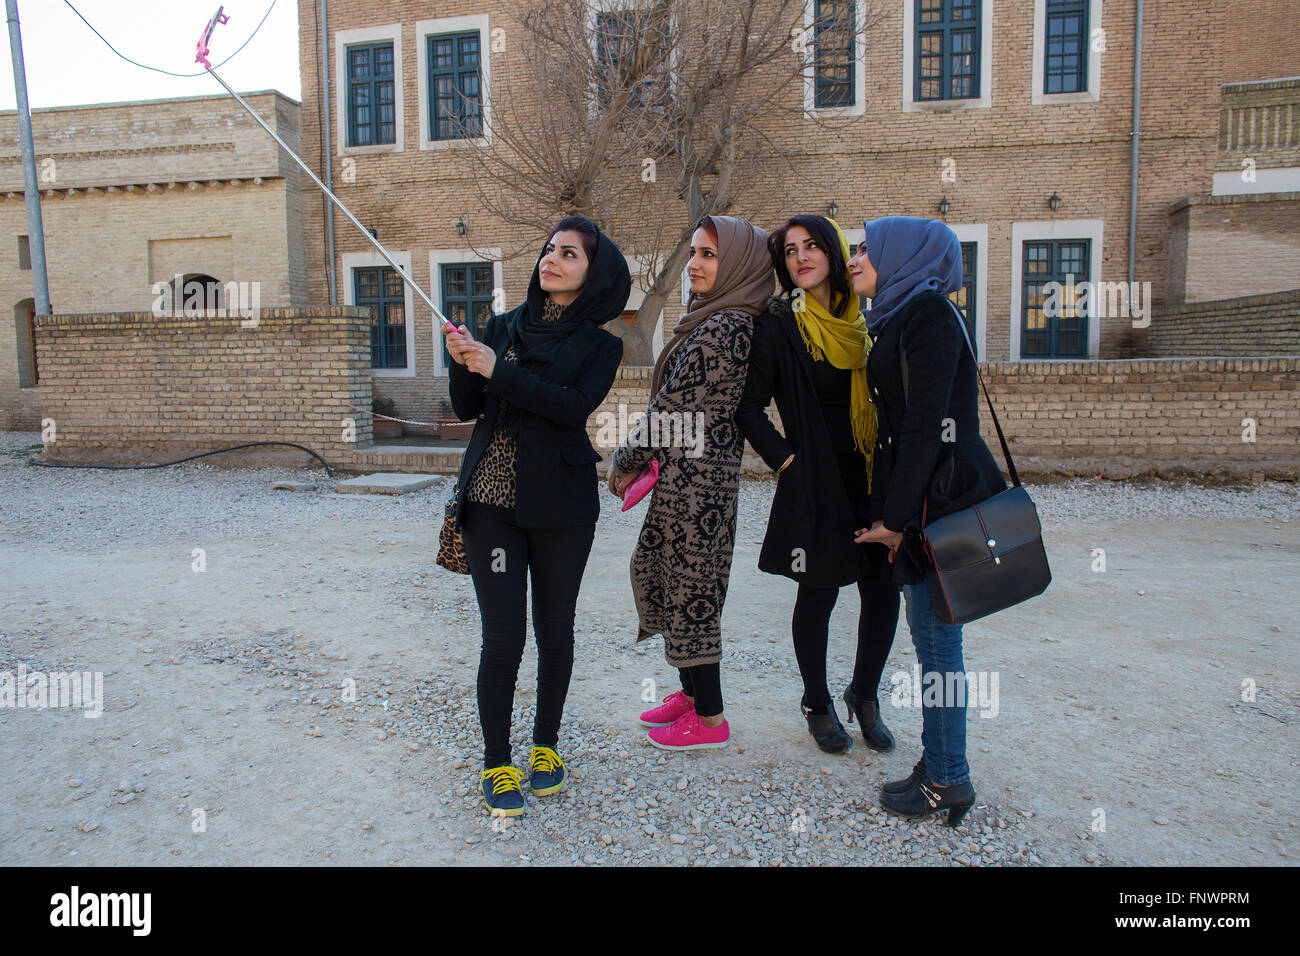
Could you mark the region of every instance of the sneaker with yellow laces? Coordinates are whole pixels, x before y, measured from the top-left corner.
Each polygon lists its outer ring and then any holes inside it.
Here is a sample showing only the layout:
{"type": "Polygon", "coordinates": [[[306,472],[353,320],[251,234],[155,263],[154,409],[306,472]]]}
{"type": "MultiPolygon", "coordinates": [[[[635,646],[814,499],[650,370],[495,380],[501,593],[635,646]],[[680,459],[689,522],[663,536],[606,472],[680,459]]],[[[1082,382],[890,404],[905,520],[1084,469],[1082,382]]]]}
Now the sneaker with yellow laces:
{"type": "Polygon", "coordinates": [[[530,754],[531,790],[535,796],[545,796],[562,790],[567,782],[567,769],[556,751],[548,747],[533,746],[530,754]]]}
{"type": "Polygon", "coordinates": [[[519,770],[511,766],[505,765],[484,770],[481,775],[481,789],[484,801],[492,816],[513,816],[523,814],[525,808],[521,786],[522,774],[519,770]]]}

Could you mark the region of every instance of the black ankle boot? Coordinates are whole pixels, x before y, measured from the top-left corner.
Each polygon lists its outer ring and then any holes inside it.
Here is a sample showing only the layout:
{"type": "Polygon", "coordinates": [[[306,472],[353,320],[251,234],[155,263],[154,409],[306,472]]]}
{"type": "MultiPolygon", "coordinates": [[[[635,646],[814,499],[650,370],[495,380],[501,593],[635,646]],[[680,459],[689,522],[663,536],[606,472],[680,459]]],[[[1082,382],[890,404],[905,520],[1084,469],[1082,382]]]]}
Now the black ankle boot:
{"type": "Polygon", "coordinates": [[[821,750],[828,753],[846,753],[852,749],[852,738],[848,735],[835,712],[833,705],[828,706],[828,714],[814,714],[801,700],[801,710],[808,724],[809,731],[821,750]]]}
{"type": "Polygon", "coordinates": [[[936,811],[948,809],[947,826],[957,827],[974,803],[975,791],[971,782],[947,787],[939,787],[924,772],[920,780],[910,788],[902,792],[882,792],[880,801],[882,807],[891,812],[910,817],[921,817],[936,811]]]}
{"type": "Polygon", "coordinates": [[[880,718],[878,699],[863,700],[856,697],[851,684],[845,691],[843,698],[849,709],[849,722],[853,722],[855,714],[865,741],[870,748],[877,751],[887,751],[893,749],[895,741],[888,729],[880,718]]]}
{"type": "Polygon", "coordinates": [[[901,793],[910,789],[925,776],[925,766],[924,755],[913,768],[911,773],[907,778],[886,783],[882,787],[882,792],[895,793],[901,793]]]}

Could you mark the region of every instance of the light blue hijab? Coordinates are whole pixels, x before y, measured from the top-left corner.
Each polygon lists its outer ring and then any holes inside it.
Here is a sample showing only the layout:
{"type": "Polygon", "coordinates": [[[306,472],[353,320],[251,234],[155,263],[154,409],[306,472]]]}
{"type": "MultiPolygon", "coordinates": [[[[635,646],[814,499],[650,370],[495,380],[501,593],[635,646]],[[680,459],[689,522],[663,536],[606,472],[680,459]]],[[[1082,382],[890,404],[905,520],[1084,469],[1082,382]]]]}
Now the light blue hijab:
{"type": "Polygon", "coordinates": [[[866,253],[877,274],[876,294],[866,315],[868,329],[875,338],[888,321],[918,295],[931,291],[947,294],[960,289],[962,272],[961,246],[956,234],[945,224],[937,220],[898,216],[892,216],[864,222],[866,253]]]}

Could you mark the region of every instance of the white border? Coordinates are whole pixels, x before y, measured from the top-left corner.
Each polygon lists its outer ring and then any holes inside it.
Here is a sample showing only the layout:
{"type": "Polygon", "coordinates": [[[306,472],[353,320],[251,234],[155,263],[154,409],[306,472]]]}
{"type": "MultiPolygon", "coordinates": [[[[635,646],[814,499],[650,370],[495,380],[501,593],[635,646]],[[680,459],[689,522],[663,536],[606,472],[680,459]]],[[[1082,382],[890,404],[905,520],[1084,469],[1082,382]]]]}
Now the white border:
{"type": "Polygon", "coordinates": [[[1239,195],[1280,192],[1293,192],[1300,191],[1300,167],[1285,167],[1281,168],[1256,168],[1254,182],[1244,182],[1241,171],[1214,172],[1213,177],[1212,195],[1239,195]]]}
{"type": "Polygon", "coordinates": [[[337,149],[336,156],[359,156],[404,151],[404,113],[401,27],[399,23],[377,27],[338,31],[334,35],[337,149]],[[348,95],[346,46],[391,39],[394,47],[394,74],[395,140],[394,144],[375,144],[367,146],[347,146],[347,117],[348,95]]]}
{"type": "Polygon", "coordinates": [[[953,100],[935,100],[915,101],[914,96],[915,44],[915,0],[903,0],[903,112],[939,111],[946,112],[991,107],[992,73],[993,0],[980,0],[981,63],[980,72],[981,95],[977,98],[953,100]]]}
{"type": "Polygon", "coordinates": [[[1031,104],[1037,105],[1079,103],[1100,101],[1101,63],[1103,54],[1092,49],[1092,38],[1101,27],[1102,15],[1102,0],[1090,0],[1089,11],[1089,22],[1085,41],[1088,57],[1088,73],[1086,89],[1082,92],[1050,94],[1044,94],[1046,0],[1034,0],[1033,55],[1031,104]]]}
{"type": "MultiPolygon", "coordinates": [[[[804,111],[806,117],[860,116],[865,114],[865,46],[863,32],[865,21],[865,0],[855,0],[854,48],[853,52],[854,74],[854,104],[846,107],[815,107],[815,77],[814,50],[812,46],[805,45],[804,56],[805,67],[803,71],[804,111]]],[[[804,36],[815,42],[813,30],[815,0],[806,0],[804,11],[804,36]]]]}
{"type": "MultiPolygon", "coordinates": [[[[1094,284],[1100,281],[1100,267],[1102,258],[1103,220],[1083,220],[1013,222],[1011,243],[1010,338],[1010,361],[1021,361],[1020,344],[1022,294],[1023,242],[1038,240],[1091,240],[1089,271],[1087,279],[1094,284]]],[[[1088,315],[1088,338],[1087,359],[1095,360],[1099,358],[1100,320],[1095,314],[1096,296],[1092,296],[1093,314],[1088,315]]],[[[1067,361],[1080,359],[1053,359],[1034,357],[1024,361],[1067,361]]]]}
{"type": "Polygon", "coordinates": [[[419,20],[415,26],[415,34],[417,66],[418,141],[420,150],[435,150],[478,145],[488,145],[492,143],[491,72],[490,57],[491,31],[488,14],[479,14],[448,18],[419,20]],[[428,89],[427,38],[432,35],[472,32],[477,31],[480,37],[480,86],[482,105],[483,136],[474,138],[461,138],[441,140],[431,140],[425,122],[428,117],[428,89]]]}
{"type": "MultiPolygon", "coordinates": [[[[442,295],[440,267],[444,265],[483,262],[490,262],[493,266],[494,291],[504,288],[502,250],[498,247],[485,249],[482,255],[470,249],[436,249],[429,252],[430,295],[440,312],[445,313],[442,295]]],[[[432,331],[434,347],[434,376],[445,376],[449,374],[439,347],[441,337],[440,324],[436,317],[432,317],[432,331]]]]}
{"type": "MultiPolygon", "coordinates": [[[[413,295],[410,284],[403,282],[406,335],[407,366],[383,369],[371,368],[372,376],[387,378],[408,378],[416,376],[413,295]]],[[[354,269],[373,267],[392,267],[377,251],[346,253],[342,254],[342,265],[345,282],[344,291],[344,305],[349,306],[355,305],[355,294],[354,269]]],[[[411,278],[411,253],[390,250],[394,260],[402,267],[406,276],[411,278]]]]}
{"type": "Polygon", "coordinates": [[[962,224],[950,226],[960,242],[969,243],[976,242],[976,286],[974,291],[976,311],[976,353],[978,361],[986,361],[986,345],[988,321],[987,298],[988,228],[987,224],[962,224]]]}

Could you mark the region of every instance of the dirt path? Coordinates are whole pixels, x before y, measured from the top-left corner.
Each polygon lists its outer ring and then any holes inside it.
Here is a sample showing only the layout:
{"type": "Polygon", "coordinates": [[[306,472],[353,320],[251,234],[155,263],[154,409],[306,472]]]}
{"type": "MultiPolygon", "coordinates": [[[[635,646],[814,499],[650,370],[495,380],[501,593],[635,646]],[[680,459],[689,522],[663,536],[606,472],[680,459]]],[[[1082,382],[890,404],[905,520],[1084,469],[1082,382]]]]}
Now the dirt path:
{"type": "MultiPolygon", "coordinates": [[[[919,751],[920,709],[885,705],[885,718],[901,744],[895,753],[830,757],[816,750],[797,711],[800,687],[787,632],[794,585],[755,570],[770,484],[749,481],[727,611],[724,686],[734,741],[728,751],[666,756],[644,744],[636,719],[647,678],[660,696],[676,688],[658,642],[637,649],[626,567],[640,517],[605,510],[580,600],[577,662],[562,743],[575,780],[560,802],[534,800],[519,822],[492,829],[476,797],[479,744],[473,690],[479,628],[470,582],[432,565],[442,489],[398,500],[269,490],[287,471],[69,472],[5,466],[0,555],[0,669],[104,671],[104,716],[92,720],[71,709],[0,708],[0,864],[525,863],[719,862],[1289,864],[1296,859],[1297,673],[1300,543],[1294,493],[1282,495],[1285,514],[1227,518],[1045,518],[1055,581],[1047,597],[967,627],[966,667],[999,675],[997,716],[969,718],[969,751],[980,807],[962,830],[903,824],[874,809],[878,783],[907,774],[919,751]],[[205,548],[206,572],[191,570],[193,548],[205,548]],[[1106,572],[1094,572],[1092,548],[1106,549],[1106,572]],[[1258,688],[1253,703],[1241,700],[1245,679],[1258,688]],[[356,680],[355,703],[341,688],[356,680]]],[[[846,589],[832,623],[832,692],[850,674],[857,596],[846,589]]],[[[516,763],[526,759],[536,656],[529,644],[515,716],[516,763]]],[[[903,626],[884,676],[910,672],[914,658],[903,626]]]]}

